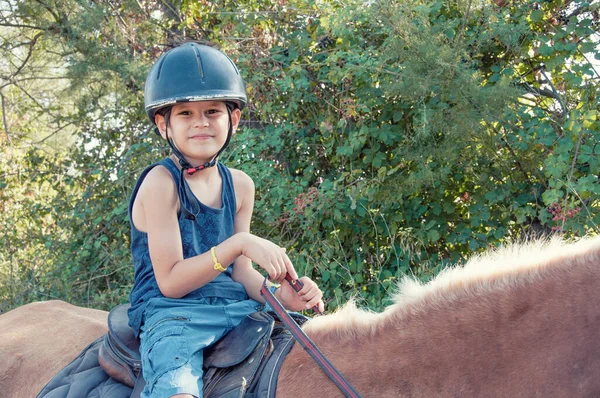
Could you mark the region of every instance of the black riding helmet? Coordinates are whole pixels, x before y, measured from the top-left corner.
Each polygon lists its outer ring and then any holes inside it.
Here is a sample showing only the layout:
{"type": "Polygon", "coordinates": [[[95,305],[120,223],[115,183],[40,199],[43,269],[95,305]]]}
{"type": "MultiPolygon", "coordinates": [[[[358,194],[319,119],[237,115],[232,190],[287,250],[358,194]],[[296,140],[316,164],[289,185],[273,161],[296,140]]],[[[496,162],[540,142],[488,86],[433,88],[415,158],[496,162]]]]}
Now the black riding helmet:
{"type": "Polygon", "coordinates": [[[247,102],[244,82],[237,68],[230,58],[215,48],[190,42],[172,49],[162,55],[152,67],[147,77],[144,91],[145,109],[152,123],[154,123],[154,115],[160,109],[181,102],[215,100],[220,100],[233,103],[242,110],[247,102]]]}
{"type": "MultiPolygon", "coordinates": [[[[237,107],[241,110],[245,107],[247,100],[244,82],[237,68],[231,59],[217,49],[204,45],[188,42],[168,51],[159,58],[150,70],[146,79],[144,94],[145,111],[154,125],[156,112],[164,115],[167,127],[167,140],[182,168],[180,173],[181,187],[185,187],[186,193],[189,199],[191,194],[183,173],[193,174],[198,171],[215,165],[219,156],[228,145],[232,135],[231,110],[237,107]],[[193,166],[186,160],[168,135],[168,128],[171,107],[178,102],[215,101],[226,101],[229,118],[229,129],[226,142],[210,162],[198,166],[193,166]]],[[[195,218],[192,213],[182,206],[187,218],[195,218]]]]}

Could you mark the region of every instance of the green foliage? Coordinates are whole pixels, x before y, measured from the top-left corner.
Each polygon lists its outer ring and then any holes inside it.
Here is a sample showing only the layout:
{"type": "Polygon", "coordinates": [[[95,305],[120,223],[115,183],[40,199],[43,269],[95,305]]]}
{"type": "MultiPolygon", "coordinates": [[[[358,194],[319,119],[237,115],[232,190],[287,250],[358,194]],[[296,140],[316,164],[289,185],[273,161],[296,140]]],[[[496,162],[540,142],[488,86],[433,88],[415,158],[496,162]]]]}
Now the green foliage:
{"type": "Polygon", "coordinates": [[[272,60],[268,75],[248,76],[252,86],[261,86],[258,116],[264,127],[246,131],[242,137],[247,146],[240,162],[254,175],[267,174],[258,181],[260,218],[254,227],[268,232],[293,248],[298,267],[320,279],[327,295],[336,305],[354,295],[373,308],[381,308],[396,279],[411,272],[425,281],[442,267],[500,242],[548,234],[561,229],[567,236],[597,232],[598,216],[598,177],[588,163],[598,164],[598,126],[575,111],[561,110],[585,106],[591,120],[598,109],[594,80],[562,79],[571,75],[569,66],[556,64],[551,72],[554,80],[562,83],[561,93],[551,91],[541,82],[549,59],[529,56],[541,38],[557,34],[519,17],[535,4],[501,10],[487,4],[470,5],[415,1],[339,7],[334,3],[320,10],[319,19],[308,18],[300,31],[271,50],[272,60]],[[271,168],[282,173],[279,184],[276,178],[271,168]],[[556,202],[561,201],[561,213],[556,216],[556,202]],[[578,135],[564,135],[575,127],[578,135]]]}
{"type": "Polygon", "coordinates": [[[600,53],[594,38],[598,27],[598,5],[581,2],[446,2],[439,0],[407,0],[403,2],[332,2],[244,0],[201,3],[78,2],[55,0],[50,3],[24,1],[10,2],[11,16],[0,15],[1,93],[4,130],[0,135],[4,156],[0,163],[0,248],[0,310],[5,310],[32,300],[55,298],[106,309],[127,299],[133,276],[129,252],[128,198],[141,169],[169,153],[149,133],[142,102],[143,83],[148,66],[166,47],[183,40],[198,40],[215,44],[231,55],[244,75],[251,101],[224,161],[229,166],[242,169],[254,178],[258,190],[252,231],[286,246],[300,273],[313,276],[323,289],[330,308],[353,297],[373,309],[382,309],[400,277],[411,275],[426,282],[448,264],[458,262],[473,253],[503,242],[556,233],[571,237],[597,233],[600,220],[598,64],[600,53]]]}

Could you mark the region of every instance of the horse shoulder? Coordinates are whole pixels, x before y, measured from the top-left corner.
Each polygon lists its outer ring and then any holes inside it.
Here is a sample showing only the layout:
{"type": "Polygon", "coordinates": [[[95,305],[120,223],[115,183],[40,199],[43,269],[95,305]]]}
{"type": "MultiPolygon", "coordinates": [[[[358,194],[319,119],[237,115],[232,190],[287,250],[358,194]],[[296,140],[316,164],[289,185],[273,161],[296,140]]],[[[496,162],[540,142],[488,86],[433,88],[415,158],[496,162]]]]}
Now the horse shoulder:
{"type": "Polygon", "coordinates": [[[54,300],[28,304],[15,309],[0,316],[0,329],[2,333],[0,345],[0,391],[11,397],[34,397],[52,377],[72,360],[89,344],[107,331],[107,312],[74,306],[62,301],[54,300]]]}

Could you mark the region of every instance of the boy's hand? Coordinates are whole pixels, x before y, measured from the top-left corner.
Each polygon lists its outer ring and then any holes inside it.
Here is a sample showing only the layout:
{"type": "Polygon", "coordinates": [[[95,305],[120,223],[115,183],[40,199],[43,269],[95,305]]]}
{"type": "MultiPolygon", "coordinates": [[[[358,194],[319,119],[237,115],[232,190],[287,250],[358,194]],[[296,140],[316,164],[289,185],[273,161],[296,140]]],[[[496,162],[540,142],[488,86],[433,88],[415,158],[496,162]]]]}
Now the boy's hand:
{"type": "Polygon", "coordinates": [[[322,313],[324,310],[324,304],[322,300],[323,294],[317,284],[308,277],[305,276],[299,279],[304,285],[300,291],[296,292],[290,284],[285,281],[281,284],[281,286],[275,293],[276,298],[280,301],[285,308],[292,311],[300,311],[310,309],[316,305],[322,313]]]}
{"type": "Polygon", "coordinates": [[[269,274],[269,279],[273,282],[284,283],[286,274],[290,274],[293,278],[298,278],[297,274],[291,261],[286,253],[286,249],[281,247],[270,241],[251,234],[246,234],[247,240],[243,245],[242,254],[250,259],[269,274]]]}

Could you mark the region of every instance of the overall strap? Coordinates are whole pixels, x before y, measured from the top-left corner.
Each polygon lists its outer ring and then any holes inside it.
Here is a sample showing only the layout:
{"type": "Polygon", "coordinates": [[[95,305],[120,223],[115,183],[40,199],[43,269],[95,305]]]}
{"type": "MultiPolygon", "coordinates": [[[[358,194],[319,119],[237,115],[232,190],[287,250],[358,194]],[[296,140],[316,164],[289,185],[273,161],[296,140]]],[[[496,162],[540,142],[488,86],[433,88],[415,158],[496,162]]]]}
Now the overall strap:
{"type": "Polygon", "coordinates": [[[194,221],[202,209],[195,196],[192,192],[184,176],[185,172],[183,168],[179,169],[175,164],[171,158],[167,158],[160,162],[160,164],[167,168],[172,175],[174,179],[180,203],[180,210],[186,219],[194,221]]]}
{"type": "Polygon", "coordinates": [[[235,216],[236,208],[236,199],[235,192],[232,175],[230,170],[222,163],[218,161],[217,167],[222,178],[222,199],[223,201],[222,206],[227,207],[233,211],[233,216],[235,216]]]}

